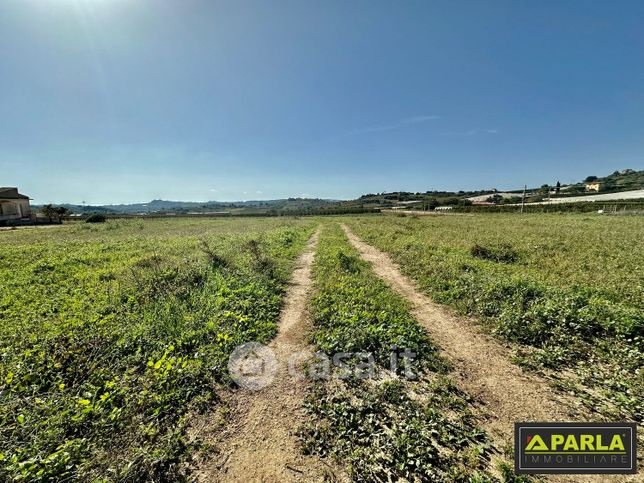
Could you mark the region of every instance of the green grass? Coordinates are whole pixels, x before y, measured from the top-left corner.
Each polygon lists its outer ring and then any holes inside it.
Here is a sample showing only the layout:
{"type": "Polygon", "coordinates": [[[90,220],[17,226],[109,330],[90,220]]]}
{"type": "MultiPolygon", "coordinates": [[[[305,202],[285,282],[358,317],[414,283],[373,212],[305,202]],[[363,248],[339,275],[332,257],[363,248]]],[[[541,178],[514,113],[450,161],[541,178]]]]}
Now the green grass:
{"type": "MultiPolygon", "coordinates": [[[[376,366],[375,377],[365,380],[354,376],[343,378],[339,370],[334,371],[334,377],[315,384],[307,406],[314,422],[304,430],[305,449],[309,452],[324,457],[330,457],[347,466],[351,478],[356,481],[396,481],[400,479],[430,481],[487,481],[491,476],[485,472],[489,447],[487,436],[476,425],[470,410],[467,396],[460,393],[447,376],[450,366],[437,354],[437,349],[428,336],[409,313],[409,304],[388,288],[357,255],[337,224],[327,225],[321,235],[315,261],[314,272],[317,294],[313,301],[314,332],[313,341],[317,349],[331,356],[337,352],[373,353],[376,366]],[[402,368],[393,372],[389,369],[392,346],[416,352],[416,378],[412,380],[402,377],[402,368]]],[[[348,366],[357,368],[360,361],[351,360],[348,366]]]]}
{"type": "MultiPolygon", "coordinates": [[[[266,342],[274,336],[286,282],[296,259],[319,219],[192,219],[112,220],[104,224],[77,224],[0,232],[0,481],[179,481],[190,478],[190,461],[198,443],[186,437],[193,415],[219,408],[221,395],[230,385],[225,363],[233,347],[252,340],[266,342]]],[[[608,419],[643,421],[644,246],[643,218],[578,215],[500,215],[409,217],[342,217],[362,239],[388,252],[427,294],[463,313],[473,314],[497,336],[513,343],[519,364],[544,375],[563,390],[575,392],[588,406],[608,419]]],[[[409,305],[378,279],[347,242],[339,227],[329,222],[322,233],[314,269],[317,294],[313,302],[314,344],[323,353],[362,352],[374,354],[376,379],[341,378],[338,370],[330,381],[315,382],[307,407],[316,422],[303,430],[306,451],[346,464],[354,480],[419,479],[487,481],[488,441],[471,414],[469,398],[450,383],[449,365],[409,312],[409,305]],[[388,370],[391,345],[417,352],[420,378],[410,381],[388,370]]]]}
{"type": "Polygon", "coordinates": [[[461,312],[477,316],[498,336],[516,344],[518,360],[524,367],[543,372],[556,385],[581,397],[588,407],[609,419],[644,421],[644,376],[641,371],[644,361],[644,217],[603,217],[588,215],[493,215],[464,216],[347,218],[347,222],[358,236],[392,255],[405,273],[415,279],[423,290],[439,302],[448,304],[461,312]]]}
{"type": "Polygon", "coordinates": [[[226,364],[229,353],[238,344],[252,340],[266,341],[273,337],[286,281],[295,259],[315,226],[309,221],[287,220],[182,220],[114,221],[99,225],[70,225],[54,228],[17,230],[0,234],[0,479],[24,481],[178,481],[188,476],[188,459],[192,449],[185,436],[192,414],[216,406],[220,389],[228,383],[226,364]]]}

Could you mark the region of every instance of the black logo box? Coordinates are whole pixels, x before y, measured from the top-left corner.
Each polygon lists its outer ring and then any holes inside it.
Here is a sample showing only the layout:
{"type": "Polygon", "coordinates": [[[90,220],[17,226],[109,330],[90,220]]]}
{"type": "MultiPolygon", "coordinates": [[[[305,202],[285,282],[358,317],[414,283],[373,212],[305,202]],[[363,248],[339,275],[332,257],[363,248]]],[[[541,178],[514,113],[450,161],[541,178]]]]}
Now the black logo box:
{"type": "Polygon", "coordinates": [[[635,423],[515,423],[515,473],[520,474],[633,474],[637,473],[637,438],[636,433],[637,427],[635,423]],[[622,435],[624,443],[624,454],[609,454],[613,453],[623,453],[619,451],[558,451],[531,452],[534,454],[525,454],[528,436],[540,435],[548,446],[552,434],[563,434],[565,439],[569,435],[575,435],[578,441],[581,434],[602,435],[602,445],[609,444],[615,434],[622,435]]]}

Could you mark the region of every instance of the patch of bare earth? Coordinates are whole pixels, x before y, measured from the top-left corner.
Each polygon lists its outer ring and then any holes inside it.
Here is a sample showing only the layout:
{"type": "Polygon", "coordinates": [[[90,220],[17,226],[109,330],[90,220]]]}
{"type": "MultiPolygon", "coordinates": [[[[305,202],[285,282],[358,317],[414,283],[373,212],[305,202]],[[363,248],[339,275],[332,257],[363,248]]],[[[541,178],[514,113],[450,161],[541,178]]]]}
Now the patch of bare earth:
{"type": "Polygon", "coordinates": [[[277,359],[277,369],[272,383],[258,391],[239,389],[230,400],[230,414],[221,431],[214,432],[211,436],[217,440],[211,442],[217,449],[216,455],[202,466],[197,473],[197,481],[210,482],[263,481],[267,482],[312,481],[333,480],[335,471],[317,458],[302,454],[296,432],[307,421],[302,406],[306,395],[306,382],[289,374],[287,360],[294,353],[312,352],[306,341],[311,325],[307,309],[307,304],[312,286],[311,271],[317,239],[317,234],[311,238],[305,251],[298,261],[288,288],[280,317],[277,337],[269,344],[277,359]]]}
{"type": "MultiPolygon", "coordinates": [[[[483,333],[473,321],[453,315],[449,310],[436,304],[418,290],[414,282],[402,274],[397,266],[388,255],[366,243],[352,233],[348,226],[341,225],[352,244],[366,261],[370,262],[375,273],[412,304],[414,317],[425,328],[444,354],[454,366],[453,377],[458,386],[480,403],[476,409],[482,426],[492,438],[497,448],[504,449],[514,446],[514,422],[547,422],[588,420],[579,402],[572,397],[556,393],[545,381],[536,375],[524,373],[521,368],[512,363],[512,352],[496,339],[483,333]]],[[[553,481],[623,481],[637,478],[603,475],[579,475],[571,476],[559,475],[548,477],[553,481]]]]}

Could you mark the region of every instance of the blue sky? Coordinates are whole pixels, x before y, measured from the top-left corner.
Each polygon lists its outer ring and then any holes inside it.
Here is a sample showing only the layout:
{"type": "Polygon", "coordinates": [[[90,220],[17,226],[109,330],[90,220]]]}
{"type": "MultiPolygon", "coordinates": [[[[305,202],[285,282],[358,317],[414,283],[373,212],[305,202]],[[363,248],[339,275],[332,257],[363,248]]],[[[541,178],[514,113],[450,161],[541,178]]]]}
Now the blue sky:
{"type": "Polygon", "coordinates": [[[0,12],[0,185],[16,185],[37,202],[121,203],[154,199],[199,200],[269,199],[290,196],[351,198],[370,191],[503,188],[571,181],[624,168],[644,169],[644,1],[617,1],[357,1],[65,0],[2,0],[0,12]]]}

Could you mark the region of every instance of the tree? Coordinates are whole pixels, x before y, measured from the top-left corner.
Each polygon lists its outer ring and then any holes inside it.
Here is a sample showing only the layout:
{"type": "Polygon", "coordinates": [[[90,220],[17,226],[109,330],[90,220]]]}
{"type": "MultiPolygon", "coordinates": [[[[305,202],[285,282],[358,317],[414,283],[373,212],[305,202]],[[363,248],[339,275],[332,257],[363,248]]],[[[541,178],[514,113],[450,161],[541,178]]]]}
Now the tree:
{"type": "Polygon", "coordinates": [[[556,186],[556,190],[555,188],[556,193],[560,193],[559,192],[561,188],[561,184],[560,181],[557,181],[556,186]]]}
{"type": "Polygon", "coordinates": [[[516,204],[521,203],[522,199],[522,197],[520,196],[512,196],[504,198],[503,199],[501,203],[502,204],[516,204]]]}
{"type": "Polygon", "coordinates": [[[445,197],[440,200],[439,204],[442,206],[453,206],[458,205],[459,201],[459,198],[455,197],[445,197]]]}
{"type": "Polygon", "coordinates": [[[540,189],[540,193],[547,194],[549,193],[550,188],[548,184],[543,184],[540,189]]]}
{"type": "Polygon", "coordinates": [[[599,180],[597,176],[589,176],[585,178],[584,182],[589,183],[599,180]]]}
{"type": "Polygon", "coordinates": [[[61,206],[56,208],[55,209],[55,213],[58,220],[58,223],[62,223],[63,219],[67,217],[70,213],[70,210],[65,207],[61,206]]]}
{"type": "Polygon", "coordinates": [[[488,197],[486,201],[488,202],[492,202],[493,203],[498,204],[502,203],[503,199],[504,199],[502,195],[498,194],[494,194],[493,196],[488,197]]]}
{"type": "Polygon", "coordinates": [[[48,218],[50,222],[52,222],[54,217],[55,217],[55,208],[50,204],[46,204],[48,205],[44,205],[41,209],[41,212],[44,216],[48,218]]]}
{"type": "Polygon", "coordinates": [[[67,208],[62,206],[56,207],[50,204],[47,204],[42,207],[41,211],[44,216],[48,218],[51,223],[55,220],[59,223],[62,223],[62,221],[71,211],[67,208]]]}

